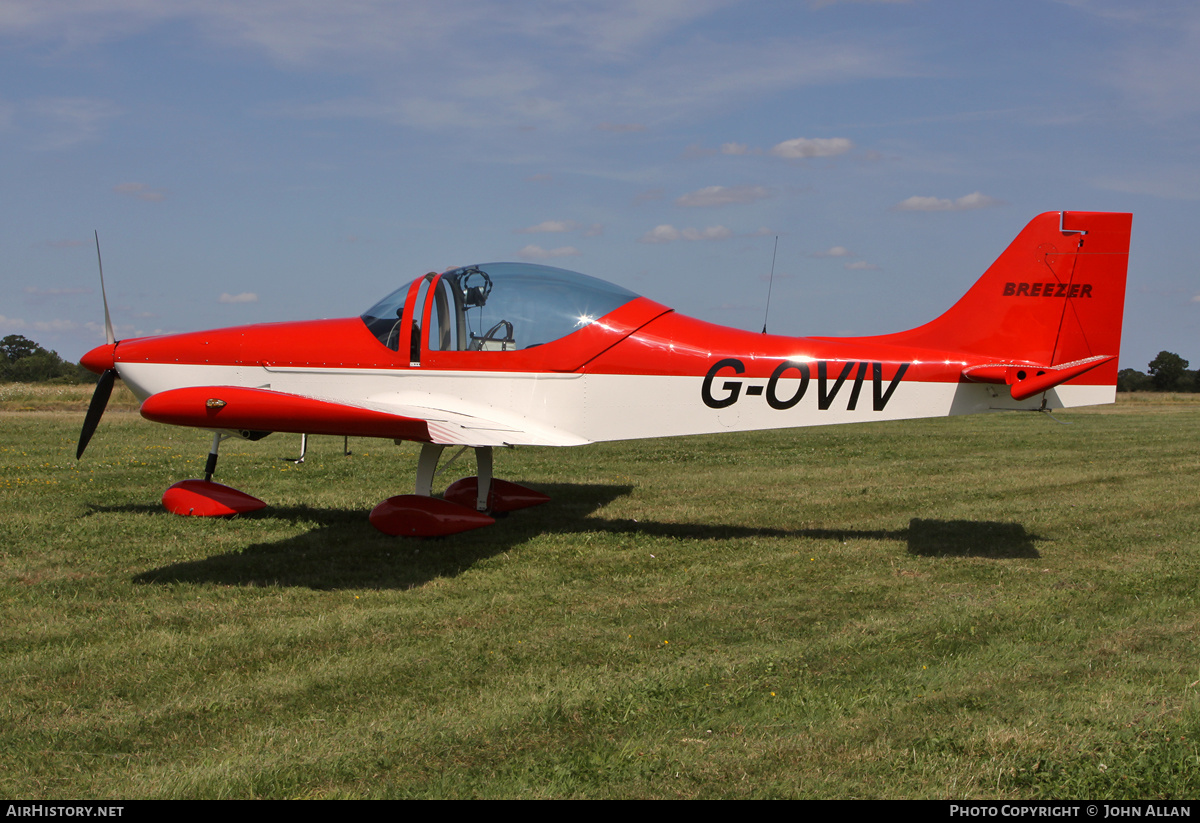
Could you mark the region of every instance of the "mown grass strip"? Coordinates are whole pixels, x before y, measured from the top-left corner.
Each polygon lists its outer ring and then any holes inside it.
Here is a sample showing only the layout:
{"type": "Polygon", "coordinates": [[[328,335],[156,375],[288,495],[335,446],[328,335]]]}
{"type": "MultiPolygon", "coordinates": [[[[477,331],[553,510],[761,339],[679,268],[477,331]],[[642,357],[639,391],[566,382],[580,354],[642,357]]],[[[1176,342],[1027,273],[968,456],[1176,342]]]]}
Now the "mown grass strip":
{"type": "Polygon", "coordinates": [[[299,437],[283,435],[223,448],[219,477],[272,503],[261,514],[224,521],[169,516],[157,503],[167,484],[202,473],[207,435],[151,425],[132,413],[109,410],[83,461],[73,460],[81,413],[39,410],[4,413],[0,464],[0,796],[11,797],[1191,797],[1200,783],[1198,632],[1200,404],[1187,397],[1135,400],[1060,415],[1070,426],[1022,414],[509,452],[497,456],[499,475],[548,491],[554,501],[477,532],[426,542],[384,538],[365,521],[371,505],[412,485],[417,447],[355,439],[348,459],[339,438],[313,438],[305,465],[293,465],[299,437]]]}

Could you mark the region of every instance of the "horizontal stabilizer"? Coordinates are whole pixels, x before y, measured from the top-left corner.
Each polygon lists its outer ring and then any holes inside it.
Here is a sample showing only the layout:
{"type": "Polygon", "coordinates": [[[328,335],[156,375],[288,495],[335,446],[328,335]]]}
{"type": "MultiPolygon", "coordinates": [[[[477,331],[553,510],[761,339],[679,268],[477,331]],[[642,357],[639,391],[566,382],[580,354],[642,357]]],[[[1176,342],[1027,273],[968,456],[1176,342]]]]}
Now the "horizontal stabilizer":
{"type": "Polygon", "coordinates": [[[1115,355],[1101,355],[1069,363],[1053,366],[1034,366],[1026,364],[991,364],[969,367],[963,370],[963,377],[968,381],[1010,385],[1012,399],[1019,401],[1048,390],[1114,359],[1115,355]]]}

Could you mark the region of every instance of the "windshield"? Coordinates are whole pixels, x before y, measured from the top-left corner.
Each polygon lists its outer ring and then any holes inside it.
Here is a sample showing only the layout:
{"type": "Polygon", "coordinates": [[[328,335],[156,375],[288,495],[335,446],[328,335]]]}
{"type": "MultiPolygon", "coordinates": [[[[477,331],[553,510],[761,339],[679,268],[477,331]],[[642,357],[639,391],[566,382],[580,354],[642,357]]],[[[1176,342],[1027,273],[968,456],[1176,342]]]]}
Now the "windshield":
{"type": "Polygon", "coordinates": [[[404,312],[404,301],[409,287],[406,286],[393,292],[373,306],[360,316],[372,333],[386,346],[394,351],[398,351],[401,320],[404,312]]]}
{"type": "MultiPolygon", "coordinates": [[[[596,278],[565,270],[533,264],[497,263],[457,268],[444,273],[426,299],[433,300],[426,343],[431,350],[488,351],[509,351],[540,346],[571,334],[637,297],[636,293],[596,278]]],[[[397,351],[408,286],[391,293],[361,316],[380,342],[397,351]]]]}

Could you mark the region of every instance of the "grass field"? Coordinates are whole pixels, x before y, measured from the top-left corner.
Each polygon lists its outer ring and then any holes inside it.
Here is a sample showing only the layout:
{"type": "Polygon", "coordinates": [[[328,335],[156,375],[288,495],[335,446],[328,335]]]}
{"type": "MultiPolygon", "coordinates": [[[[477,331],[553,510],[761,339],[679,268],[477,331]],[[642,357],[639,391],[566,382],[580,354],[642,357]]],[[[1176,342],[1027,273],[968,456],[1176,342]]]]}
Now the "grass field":
{"type": "Polygon", "coordinates": [[[1015,414],[497,453],[497,475],[549,492],[552,502],[475,532],[429,542],[388,538],[372,529],[365,516],[378,500],[412,490],[417,446],[353,438],[346,458],[340,438],[313,437],[306,465],[294,466],[298,436],[224,445],[217,478],[271,502],[262,513],[228,520],[183,519],[163,512],[158,500],[170,482],[202,474],[209,435],[146,423],[128,394],[117,394],[82,462],[73,453],[91,387],[44,390],[0,385],[0,796],[7,798],[274,797],[658,797],[1195,798],[1200,789],[1200,397],[1133,395],[1112,406],[1046,416],[1015,414]]]}

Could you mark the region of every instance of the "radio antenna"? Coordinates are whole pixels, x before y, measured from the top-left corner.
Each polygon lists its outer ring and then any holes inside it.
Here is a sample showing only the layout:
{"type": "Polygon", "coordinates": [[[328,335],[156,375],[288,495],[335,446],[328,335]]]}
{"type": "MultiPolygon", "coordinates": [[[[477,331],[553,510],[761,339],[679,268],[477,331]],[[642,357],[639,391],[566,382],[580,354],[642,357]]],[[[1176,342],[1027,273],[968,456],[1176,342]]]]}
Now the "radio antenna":
{"type": "Polygon", "coordinates": [[[778,236],[776,234],[770,272],[768,292],[766,306],[764,312],[764,323],[762,331],[763,335],[767,333],[767,321],[773,283],[773,274],[775,263],[778,244],[778,236]]]}

